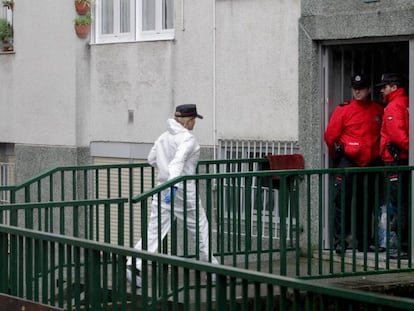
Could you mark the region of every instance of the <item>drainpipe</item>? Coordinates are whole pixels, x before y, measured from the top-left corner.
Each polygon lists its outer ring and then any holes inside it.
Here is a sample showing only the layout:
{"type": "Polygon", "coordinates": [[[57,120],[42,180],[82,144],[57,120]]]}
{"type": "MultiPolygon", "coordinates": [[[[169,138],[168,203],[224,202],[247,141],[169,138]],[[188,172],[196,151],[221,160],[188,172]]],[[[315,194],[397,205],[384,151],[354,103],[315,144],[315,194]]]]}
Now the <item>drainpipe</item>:
{"type": "Polygon", "coordinates": [[[184,13],[184,9],[185,3],[184,5],[185,0],[182,0],[181,3],[181,23],[182,29],[180,30],[185,31],[185,22],[184,13]]]}
{"type": "Polygon", "coordinates": [[[212,42],[212,54],[213,52],[212,63],[213,61],[212,67],[213,75],[212,80],[213,86],[212,90],[213,94],[212,93],[213,107],[213,139],[214,147],[213,149],[214,159],[217,159],[217,153],[216,149],[218,145],[217,139],[217,135],[216,112],[216,0],[212,0],[212,13],[213,17],[212,24],[213,22],[212,36],[213,34],[212,42]]]}

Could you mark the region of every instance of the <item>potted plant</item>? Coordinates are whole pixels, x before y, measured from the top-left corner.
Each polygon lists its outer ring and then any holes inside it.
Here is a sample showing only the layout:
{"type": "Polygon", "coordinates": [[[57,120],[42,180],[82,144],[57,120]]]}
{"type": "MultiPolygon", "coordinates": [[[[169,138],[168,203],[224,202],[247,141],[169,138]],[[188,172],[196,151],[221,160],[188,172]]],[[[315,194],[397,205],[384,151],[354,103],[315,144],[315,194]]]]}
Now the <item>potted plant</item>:
{"type": "Polygon", "coordinates": [[[13,10],[14,6],[14,0],[3,0],[3,7],[7,7],[8,9],[13,10]]]}
{"type": "Polygon", "coordinates": [[[84,15],[90,11],[90,7],[92,3],[93,0],[75,0],[75,6],[76,10],[79,15],[84,15]]]}
{"type": "Polygon", "coordinates": [[[87,13],[87,14],[79,16],[74,20],[75,31],[79,38],[86,38],[88,35],[90,31],[90,27],[92,22],[91,14],[89,13],[87,13]]]}
{"type": "Polygon", "coordinates": [[[8,19],[0,19],[0,39],[3,43],[3,51],[12,51],[13,49],[13,47],[10,42],[12,40],[13,36],[13,30],[11,24],[6,20],[8,19]]]}

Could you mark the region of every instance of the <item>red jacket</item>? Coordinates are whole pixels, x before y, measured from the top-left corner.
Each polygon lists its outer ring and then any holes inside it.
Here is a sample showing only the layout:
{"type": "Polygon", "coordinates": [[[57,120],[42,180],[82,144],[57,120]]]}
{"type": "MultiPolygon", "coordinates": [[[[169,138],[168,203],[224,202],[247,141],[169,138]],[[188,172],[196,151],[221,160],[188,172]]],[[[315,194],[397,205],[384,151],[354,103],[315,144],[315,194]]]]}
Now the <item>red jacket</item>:
{"type": "Polygon", "coordinates": [[[350,159],[360,166],[366,166],[371,162],[379,158],[380,134],[383,111],[383,106],[376,102],[369,100],[354,100],[347,102],[337,107],[333,113],[325,132],[325,140],[331,155],[333,155],[335,142],[343,146],[344,154],[350,159]]]}
{"type": "Polygon", "coordinates": [[[395,160],[388,151],[387,144],[391,143],[398,148],[401,160],[405,160],[408,159],[409,142],[409,114],[408,109],[409,105],[409,101],[404,88],[399,88],[394,91],[386,95],[384,99],[388,104],[384,110],[384,117],[382,123],[380,149],[381,158],[385,162],[392,162],[395,160]]]}

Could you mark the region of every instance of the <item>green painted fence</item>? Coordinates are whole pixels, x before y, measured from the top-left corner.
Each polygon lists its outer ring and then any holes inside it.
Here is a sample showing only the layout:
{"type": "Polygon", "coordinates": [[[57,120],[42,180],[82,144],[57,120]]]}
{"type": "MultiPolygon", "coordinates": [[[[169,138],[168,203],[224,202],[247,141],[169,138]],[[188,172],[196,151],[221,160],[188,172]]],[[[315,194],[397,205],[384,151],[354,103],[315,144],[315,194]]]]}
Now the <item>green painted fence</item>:
{"type": "MultiPolygon", "coordinates": [[[[367,202],[375,202],[375,206],[390,198],[390,188],[382,182],[387,172],[412,172],[413,167],[261,171],[265,159],[206,161],[200,163],[198,175],[181,177],[159,186],[154,186],[155,171],[144,164],[92,166],[75,168],[59,168],[15,187],[0,188],[0,191],[11,191],[16,199],[23,190],[25,203],[0,205],[0,222],[3,235],[2,246],[1,275],[8,275],[8,279],[2,278],[1,291],[33,300],[51,303],[59,290],[57,306],[73,304],[75,310],[89,306],[93,309],[96,297],[89,302],[82,297],[97,290],[107,301],[96,301],[96,310],[107,304],[112,305],[115,294],[116,305],[138,304],[150,309],[164,301],[190,309],[191,303],[202,304],[208,310],[222,298],[231,302],[229,310],[254,306],[274,306],[276,296],[278,306],[287,306],[283,298],[288,287],[279,287],[280,296],[263,294],[262,287],[268,287],[264,281],[262,285],[247,275],[282,276],[301,280],[404,271],[412,271],[412,250],[408,249],[408,259],[402,256],[402,248],[400,244],[397,259],[391,259],[388,253],[369,252],[366,247],[359,252],[355,246],[340,256],[334,253],[332,241],[333,232],[332,217],[334,176],[347,174],[360,175],[363,182],[363,201],[353,203],[351,214],[355,216],[357,207],[364,210],[364,225],[374,218],[374,228],[378,223],[378,209],[370,207],[367,202]],[[161,199],[164,191],[180,182],[185,190],[189,182],[195,182],[198,207],[205,208],[209,223],[211,253],[222,263],[212,269],[202,270],[211,265],[193,261],[200,256],[186,231],[173,219],[170,234],[160,245],[160,255],[150,255],[150,265],[143,265],[144,290],[135,295],[113,284],[121,277],[122,286],[131,286],[124,282],[125,263],[123,257],[129,252],[136,256],[144,254],[127,247],[133,245],[138,237],[142,237],[145,250],[151,197],[155,195],[161,199]],[[72,249],[71,241],[100,244],[103,249],[91,252],[72,249]],[[219,282],[203,289],[201,271],[217,273],[219,282]],[[66,240],[58,246],[43,246],[40,237],[44,235],[66,240]],[[85,281],[98,273],[103,282],[96,288],[85,281]],[[232,271],[240,271],[248,278],[231,281],[232,271]],[[112,250],[102,259],[106,247],[123,250],[120,254],[112,250]],[[241,298],[246,291],[256,293],[245,301],[241,298]],[[23,237],[26,231],[32,233],[32,243],[23,237]],[[189,269],[186,265],[187,260],[198,267],[189,269]],[[170,270],[177,261],[185,265],[170,270]],[[68,303],[67,290],[75,297],[68,303]],[[220,274],[226,275],[226,282],[220,282],[220,274]],[[140,172],[136,175],[131,170],[136,166],[140,172]],[[60,194],[56,196],[56,180],[60,194]],[[172,261],[159,262],[161,257],[172,261]],[[215,297],[213,288],[220,288],[215,297]],[[195,294],[196,302],[188,301],[195,294]],[[134,225],[138,216],[140,227],[134,225]],[[25,285],[29,279],[34,281],[29,285],[25,285]],[[64,273],[68,267],[75,269],[64,273]],[[125,169],[127,178],[122,177],[125,169]],[[161,281],[165,276],[169,281],[161,281]],[[194,286],[201,289],[193,291],[194,286]]],[[[289,302],[293,304],[310,303],[299,289],[298,300],[289,302]]],[[[364,226],[364,238],[368,238],[372,229],[364,226]]],[[[311,303],[328,303],[312,298],[311,303]]],[[[408,216],[410,229],[412,215],[410,210],[408,216]]],[[[408,233],[411,246],[412,229],[408,233]]],[[[397,212],[401,211],[401,204],[397,204],[397,212]]],[[[335,299],[329,297],[329,306],[335,299]]],[[[409,194],[409,207],[413,201],[409,194]]],[[[376,233],[373,241],[379,242],[376,233]]],[[[352,226],[354,236],[357,228],[352,226]]],[[[409,177],[408,186],[413,186],[409,177]]]]}
{"type": "Polygon", "coordinates": [[[13,226],[0,225],[0,291],[67,310],[250,310],[412,310],[414,306],[414,299],[388,296],[353,290],[347,290],[318,284],[314,282],[221,265],[214,265],[179,257],[134,250],[130,248],[77,238],[25,229],[13,226]],[[143,289],[137,289],[126,281],[125,272],[126,255],[143,258],[143,289]],[[7,253],[9,248],[16,248],[17,256],[21,259],[11,262],[7,253]],[[215,282],[211,281],[215,274],[215,282]]]}

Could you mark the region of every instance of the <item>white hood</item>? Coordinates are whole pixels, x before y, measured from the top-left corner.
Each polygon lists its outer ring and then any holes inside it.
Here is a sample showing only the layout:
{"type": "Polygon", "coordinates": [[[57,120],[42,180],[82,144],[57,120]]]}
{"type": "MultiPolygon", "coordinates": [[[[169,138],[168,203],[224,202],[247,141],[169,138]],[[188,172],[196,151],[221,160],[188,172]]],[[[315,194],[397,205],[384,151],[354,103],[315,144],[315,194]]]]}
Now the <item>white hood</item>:
{"type": "Polygon", "coordinates": [[[200,147],[193,134],[179,123],[173,119],[168,119],[167,122],[168,126],[168,130],[161,135],[155,142],[148,156],[148,162],[153,166],[157,167],[159,171],[158,182],[161,183],[179,176],[186,175],[191,175],[195,174],[196,167],[199,159],[200,147]]]}

